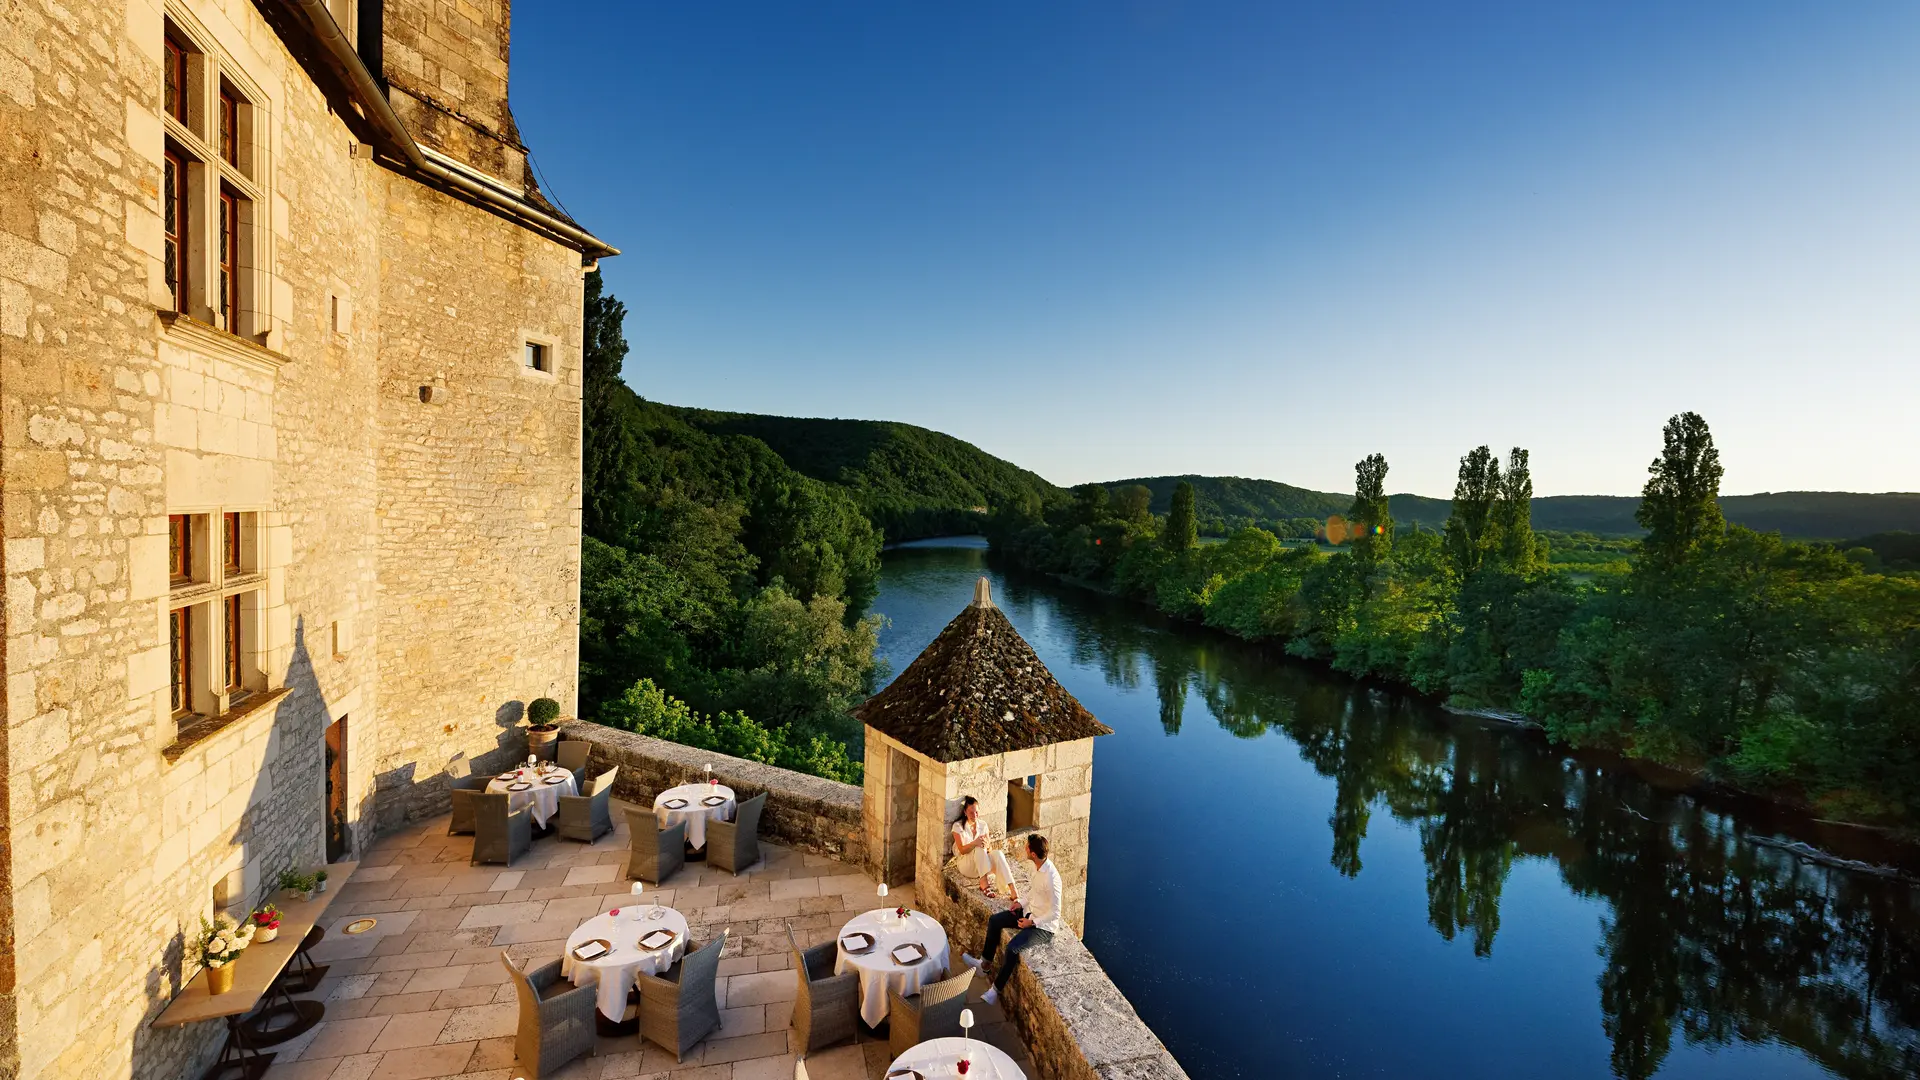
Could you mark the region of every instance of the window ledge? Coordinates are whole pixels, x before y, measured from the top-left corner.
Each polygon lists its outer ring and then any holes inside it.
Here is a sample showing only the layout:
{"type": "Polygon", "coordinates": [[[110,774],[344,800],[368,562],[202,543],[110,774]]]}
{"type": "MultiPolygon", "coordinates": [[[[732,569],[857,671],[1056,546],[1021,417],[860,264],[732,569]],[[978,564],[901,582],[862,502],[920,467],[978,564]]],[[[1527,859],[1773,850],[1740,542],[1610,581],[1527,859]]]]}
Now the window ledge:
{"type": "Polygon", "coordinates": [[[168,765],[176,764],[186,753],[222,732],[246,726],[257,717],[273,715],[279,702],[291,692],[287,687],[254,692],[243,703],[216,717],[196,716],[184,719],[180,724],[176,739],[162,751],[168,765]]]}
{"type": "Polygon", "coordinates": [[[269,349],[256,341],[209,325],[174,311],[158,311],[158,315],[166,335],[185,347],[196,349],[268,373],[275,373],[292,359],[288,355],[269,349]]]}

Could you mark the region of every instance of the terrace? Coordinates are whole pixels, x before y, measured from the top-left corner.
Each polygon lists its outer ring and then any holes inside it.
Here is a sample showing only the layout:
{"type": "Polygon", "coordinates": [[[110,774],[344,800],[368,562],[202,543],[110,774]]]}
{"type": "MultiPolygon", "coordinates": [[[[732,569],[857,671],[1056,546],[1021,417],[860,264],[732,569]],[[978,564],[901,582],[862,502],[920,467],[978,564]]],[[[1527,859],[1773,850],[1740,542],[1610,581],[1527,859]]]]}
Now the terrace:
{"type": "MultiPolygon", "coordinates": [[[[447,836],[445,816],[386,835],[374,844],[327,914],[328,937],[312,954],[330,969],[310,996],[326,1002],[326,1018],[308,1033],[280,1046],[267,1080],[413,1080],[456,1075],[508,1080],[525,1074],[514,1067],[513,1038],[518,1016],[513,989],[498,959],[503,949],[518,961],[557,959],[567,936],[585,919],[633,900],[621,875],[628,845],[625,813],[616,801],[616,832],[591,845],[544,839],[510,868],[468,866],[472,836],[447,836]],[[349,937],[339,929],[365,915],[378,920],[373,930],[349,937]]],[[[830,940],[851,915],[877,906],[874,881],[865,869],[763,840],[763,861],[737,876],[692,862],[647,896],[684,913],[698,942],[732,928],[720,967],[721,1027],[678,1063],[668,1051],[632,1036],[600,1039],[594,1053],[553,1074],[555,1080],[610,1080],[632,1077],[684,1080],[789,1080],[797,1075],[789,1025],[796,986],[784,929],[790,925],[804,946],[830,940]]],[[[885,1038],[863,1032],[856,1041],[808,1055],[804,1074],[812,1080],[878,1080],[890,1059],[885,1038]]],[[[1029,1076],[1036,1076],[1025,1047],[1001,1010],[978,1001],[987,980],[976,977],[970,1005],[979,1021],[974,1035],[1009,1052],[1029,1076]]],[[[912,885],[893,889],[888,901],[912,903],[912,885]]],[[[956,954],[979,943],[954,941],[956,954]]]]}

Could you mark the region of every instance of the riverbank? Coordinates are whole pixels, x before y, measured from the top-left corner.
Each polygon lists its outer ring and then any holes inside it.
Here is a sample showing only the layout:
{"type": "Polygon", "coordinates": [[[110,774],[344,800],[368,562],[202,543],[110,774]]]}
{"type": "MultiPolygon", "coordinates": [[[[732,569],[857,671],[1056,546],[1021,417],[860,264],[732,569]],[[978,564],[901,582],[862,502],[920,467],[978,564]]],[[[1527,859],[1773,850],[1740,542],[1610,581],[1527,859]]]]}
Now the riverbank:
{"type": "MultiPolygon", "coordinates": [[[[1854,819],[1818,804],[1797,788],[1749,784],[1714,772],[1699,762],[1682,762],[1634,755],[1628,747],[1593,744],[1582,747],[1554,737],[1543,722],[1520,711],[1454,704],[1441,695],[1373,674],[1357,676],[1341,670],[1326,656],[1303,656],[1285,650],[1277,641],[1252,640],[1201,619],[1178,614],[1094,580],[1068,573],[1037,571],[1022,566],[981,538],[976,539],[1006,571],[1034,576],[1103,597],[1203,633],[1218,635],[1271,653],[1274,662],[1306,665],[1328,676],[1350,681],[1357,686],[1377,686],[1425,701],[1448,715],[1530,732],[1562,755],[1623,767],[1662,790],[1685,791],[1727,802],[1744,802],[1750,815],[1761,816],[1794,838],[1781,846],[1812,862],[1835,867],[1875,867],[1874,871],[1920,881],[1920,830],[1911,823],[1854,819]],[[1890,847],[1898,857],[1892,867],[1879,864],[1890,847]]],[[[918,542],[922,546],[938,545],[939,539],[918,542]]]]}

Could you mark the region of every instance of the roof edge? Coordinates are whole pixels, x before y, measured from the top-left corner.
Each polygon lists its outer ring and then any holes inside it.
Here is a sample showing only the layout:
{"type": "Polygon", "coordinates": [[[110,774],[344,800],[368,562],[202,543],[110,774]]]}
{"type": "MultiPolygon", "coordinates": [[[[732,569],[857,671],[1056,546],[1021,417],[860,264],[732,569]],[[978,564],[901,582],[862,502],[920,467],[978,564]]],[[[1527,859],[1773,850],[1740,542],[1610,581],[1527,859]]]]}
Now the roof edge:
{"type": "Polygon", "coordinates": [[[469,177],[427,157],[393,109],[383,90],[352,44],[348,42],[322,0],[256,0],[264,7],[277,7],[320,48],[356,109],[342,116],[363,121],[372,131],[384,165],[442,192],[481,206],[580,253],[588,261],[619,255],[620,251],[563,216],[548,213],[520,197],[469,177]]]}

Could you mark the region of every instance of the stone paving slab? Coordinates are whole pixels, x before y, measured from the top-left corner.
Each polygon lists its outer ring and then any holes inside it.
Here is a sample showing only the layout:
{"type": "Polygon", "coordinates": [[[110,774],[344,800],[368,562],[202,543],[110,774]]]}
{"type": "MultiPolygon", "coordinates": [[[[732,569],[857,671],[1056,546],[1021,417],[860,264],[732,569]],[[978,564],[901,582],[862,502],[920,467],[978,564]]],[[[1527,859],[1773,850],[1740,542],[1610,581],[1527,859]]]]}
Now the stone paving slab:
{"type": "MultiPolygon", "coordinates": [[[[586,918],[632,900],[622,876],[627,844],[626,816],[615,806],[616,832],[589,846],[548,836],[510,868],[469,866],[472,836],[447,837],[445,816],[378,840],[329,910],[329,937],[312,951],[315,962],[329,965],[328,977],[308,996],[327,1002],[325,1021],[281,1047],[266,1080],[429,1080],[441,1077],[517,1080],[513,1044],[518,1010],[513,988],[498,960],[503,949],[517,960],[540,964],[558,958],[565,937],[586,918]],[[338,930],[363,915],[380,920],[373,931],[352,938],[338,930]]],[[[763,842],[763,862],[738,877],[694,862],[645,895],[686,914],[696,942],[731,928],[717,986],[723,1025],[679,1063],[663,1049],[632,1037],[599,1040],[595,1053],[550,1076],[550,1080],[835,1080],[880,1080],[889,1061],[886,1043],[869,1035],[810,1055],[798,1072],[789,1029],[796,990],[784,929],[790,924],[803,946],[830,940],[847,918],[879,904],[865,870],[763,842]]],[[[977,1036],[1006,1050],[1032,1075],[1026,1050],[1001,1011],[978,1001],[986,980],[977,979],[971,998],[977,1036]]],[[[909,888],[891,890],[888,903],[913,903],[909,888]]],[[[953,954],[973,949],[978,943],[954,943],[953,954]]]]}

